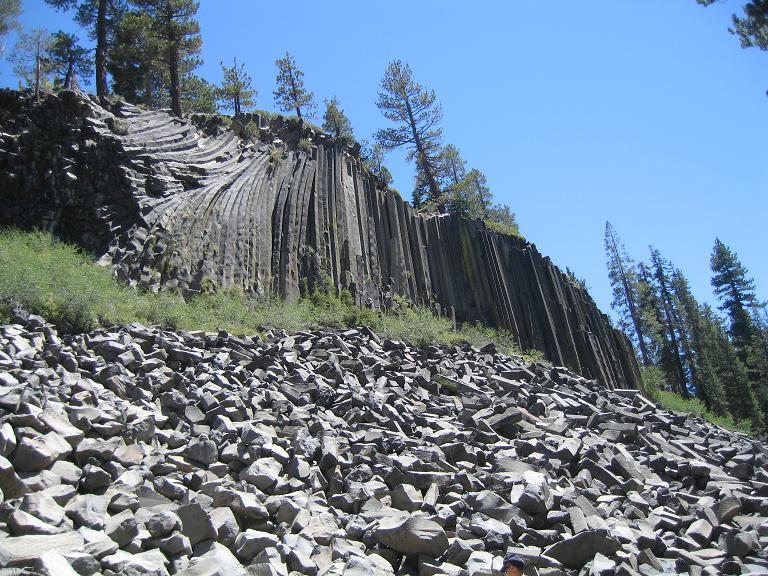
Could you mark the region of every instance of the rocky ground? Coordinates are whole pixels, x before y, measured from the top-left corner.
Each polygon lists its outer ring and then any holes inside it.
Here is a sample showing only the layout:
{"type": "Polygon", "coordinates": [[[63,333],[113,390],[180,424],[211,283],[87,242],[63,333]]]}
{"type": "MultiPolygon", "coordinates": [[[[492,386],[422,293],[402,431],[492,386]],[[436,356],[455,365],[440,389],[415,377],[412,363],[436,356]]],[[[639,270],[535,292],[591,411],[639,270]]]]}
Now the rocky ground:
{"type": "Polygon", "coordinates": [[[264,340],[221,333],[176,333],[135,325],[80,335],[61,335],[39,317],[21,315],[15,324],[0,327],[0,567],[0,574],[92,575],[178,574],[191,575],[489,575],[499,568],[503,554],[513,550],[530,562],[529,574],[768,574],[768,454],[765,445],[696,419],[663,411],[635,391],[609,390],[560,368],[497,354],[493,347],[420,350],[376,337],[366,329],[266,335],[264,340]]]}

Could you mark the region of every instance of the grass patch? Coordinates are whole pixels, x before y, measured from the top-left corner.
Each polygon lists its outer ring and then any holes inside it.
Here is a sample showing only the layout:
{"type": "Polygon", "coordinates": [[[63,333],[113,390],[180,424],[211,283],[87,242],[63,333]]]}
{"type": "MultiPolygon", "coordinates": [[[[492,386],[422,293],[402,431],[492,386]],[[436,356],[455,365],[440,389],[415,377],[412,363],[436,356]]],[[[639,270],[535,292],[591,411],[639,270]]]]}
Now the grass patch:
{"type": "MultiPolygon", "coordinates": [[[[235,289],[204,293],[187,300],[171,291],[142,292],[116,281],[108,269],[95,265],[93,259],[75,246],[59,242],[46,232],[0,231],[0,323],[7,323],[11,317],[11,307],[18,306],[58,324],[60,328],[74,332],[88,331],[100,326],[137,322],[173,330],[227,331],[236,334],[258,334],[266,327],[295,332],[319,327],[344,328],[367,326],[382,337],[399,340],[421,347],[437,344],[455,345],[465,343],[480,347],[493,342],[501,353],[522,356],[512,332],[490,328],[479,324],[465,324],[455,331],[448,319],[434,316],[429,309],[410,306],[403,302],[396,310],[387,313],[355,306],[351,295],[343,290],[340,296],[318,292],[289,304],[276,297],[250,297],[235,289]]],[[[542,357],[536,352],[526,356],[530,361],[542,357]]]]}
{"type": "Polygon", "coordinates": [[[752,436],[757,436],[749,420],[736,421],[730,415],[720,416],[708,410],[703,402],[698,398],[685,399],[673,392],[666,389],[666,384],[662,370],[655,366],[642,366],[640,370],[647,396],[653,401],[661,405],[664,409],[675,412],[691,414],[729,430],[746,434],[752,436]]]}

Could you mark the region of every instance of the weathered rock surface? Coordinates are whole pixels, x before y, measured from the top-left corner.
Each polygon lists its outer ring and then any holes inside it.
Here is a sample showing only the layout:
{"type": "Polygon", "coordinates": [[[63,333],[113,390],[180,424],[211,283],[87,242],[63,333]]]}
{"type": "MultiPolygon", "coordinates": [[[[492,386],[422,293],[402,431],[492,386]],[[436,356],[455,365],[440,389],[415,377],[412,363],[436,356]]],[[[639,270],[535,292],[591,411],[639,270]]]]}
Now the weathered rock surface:
{"type": "Polygon", "coordinates": [[[0,326],[0,425],[9,447],[0,467],[0,566],[39,574],[164,575],[493,575],[509,551],[524,557],[539,575],[759,574],[768,572],[768,452],[763,444],[694,418],[665,412],[633,390],[613,390],[561,368],[467,347],[417,349],[375,337],[367,329],[265,334],[265,340],[220,333],[176,333],[135,325],[78,335],[63,335],[34,315],[23,324],[0,326]],[[138,358],[121,370],[121,387],[104,377],[121,347],[130,347],[138,358]],[[44,446],[54,452],[30,466],[27,446],[44,446]],[[163,359],[144,369],[144,358],[163,359]],[[727,472],[739,461],[739,477],[727,472]]]}
{"type": "MultiPolygon", "coordinates": [[[[349,288],[359,305],[390,306],[398,294],[464,321],[478,321],[512,330],[522,349],[540,349],[548,359],[613,388],[638,388],[640,383],[636,360],[624,335],[613,329],[590,297],[527,241],[489,231],[483,223],[452,216],[422,217],[395,193],[381,190],[375,178],[362,169],[358,147],[326,137],[300,122],[249,115],[245,120],[259,125],[257,140],[243,139],[215,118],[177,119],[161,111],[148,111],[120,102],[99,102],[79,92],[62,91],[35,105],[31,96],[4,90],[0,98],[0,224],[48,230],[101,256],[122,278],[148,288],[164,287],[196,292],[218,286],[238,286],[249,292],[272,292],[293,299],[303,288],[331,282],[336,289],[349,288]]],[[[168,350],[173,360],[186,361],[181,352],[168,350]]],[[[118,346],[104,353],[116,355],[123,350],[118,346]]]]}

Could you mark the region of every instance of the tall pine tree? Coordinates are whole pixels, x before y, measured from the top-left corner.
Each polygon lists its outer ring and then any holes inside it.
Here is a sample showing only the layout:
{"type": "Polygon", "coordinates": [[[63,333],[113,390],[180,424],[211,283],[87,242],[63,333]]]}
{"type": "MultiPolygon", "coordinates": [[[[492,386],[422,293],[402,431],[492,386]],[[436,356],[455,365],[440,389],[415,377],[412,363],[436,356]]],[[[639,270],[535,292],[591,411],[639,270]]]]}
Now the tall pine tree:
{"type": "Polygon", "coordinates": [[[688,281],[680,270],[676,269],[672,274],[671,283],[675,298],[679,304],[680,314],[684,329],[690,338],[690,347],[687,359],[691,367],[690,371],[693,376],[695,390],[704,403],[707,409],[720,416],[728,415],[728,406],[724,389],[716,370],[717,352],[715,345],[716,334],[712,332],[711,322],[703,315],[702,310],[691,291],[688,281]]]}
{"type": "Polygon", "coordinates": [[[255,106],[255,100],[257,92],[252,86],[252,80],[245,70],[243,62],[238,65],[237,59],[235,58],[232,66],[228,67],[221,63],[221,67],[223,72],[223,81],[221,86],[218,91],[219,95],[218,99],[225,110],[233,110],[235,117],[239,116],[243,112],[243,108],[251,108],[255,106]]]}
{"type": "Polygon", "coordinates": [[[660,307],[663,330],[661,337],[661,352],[660,363],[674,391],[686,399],[690,396],[687,386],[687,375],[683,366],[682,357],[687,336],[683,332],[675,300],[671,291],[671,281],[669,275],[670,265],[661,255],[658,250],[651,247],[651,264],[660,307]]]}
{"type": "MultiPolygon", "coordinates": [[[[133,0],[134,4],[149,15],[153,32],[160,45],[169,79],[168,87],[172,112],[177,116],[181,116],[183,112],[182,103],[182,84],[185,74],[192,74],[192,70],[201,63],[196,57],[200,52],[202,43],[199,24],[195,18],[200,2],[192,0],[133,0]]],[[[193,82],[205,82],[198,78],[189,79],[193,82]]]]}
{"type": "Polygon", "coordinates": [[[77,75],[82,78],[90,76],[93,72],[93,66],[90,51],[80,45],[76,36],[59,31],[53,35],[51,44],[48,50],[48,59],[52,71],[61,75],[57,83],[66,89],[71,89],[77,75]]]}
{"type": "Polygon", "coordinates": [[[720,309],[727,312],[730,322],[730,332],[734,345],[739,352],[742,360],[746,360],[746,348],[750,343],[756,332],[752,322],[751,313],[752,308],[756,302],[754,282],[748,275],[748,271],[741,263],[736,255],[717,238],[711,258],[711,267],[713,274],[711,281],[715,293],[721,302],[720,309]]]}
{"type": "Polygon", "coordinates": [[[640,352],[643,364],[647,366],[651,365],[651,361],[647,347],[638,307],[638,279],[634,264],[610,222],[606,222],[605,235],[605,246],[608,259],[607,263],[608,273],[613,293],[612,307],[619,315],[618,321],[620,328],[630,335],[640,352]]]}
{"type": "Polygon", "coordinates": [[[441,192],[438,182],[436,165],[441,147],[440,143],[442,132],[438,125],[442,118],[441,108],[436,102],[435,91],[427,89],[413,80],[411,70],[408,64],[396,59],[389,64],[382,80],[377,105],[386,119],[396,123],[396,127],[378,130],[375,138],[386,152],[401,147],[409,148],[408,158],[415,161],[417,165],[417,175],[421,171],[427,190],[426,200],[438,202],[441,192]]]}
{"type": "Polygon", "coordinates": [[[105,96],[108,92],[107,75],[108,53],[118,25],[126,10],[126,2],[122,0],[45,0],[47,4],[61,10],[76,9],[75,21],[80,25],[89,30],[90,37],[96,41],[95,60],[96,90],[97,96],[105,96]]]}
{"type": "Polygon", "coordinates": [[[295,110],[298,117],[302,118],[302,109],[307,117],[313,117],[316,106],[313,93],[305,88],[303,79],[304,73],[297,65],[294,58],[287,51],[285,57],[275,61],[278,71],[276,81],[277,87],[273,94],[280,109],[285,112],[291,112],[295,110]]]}

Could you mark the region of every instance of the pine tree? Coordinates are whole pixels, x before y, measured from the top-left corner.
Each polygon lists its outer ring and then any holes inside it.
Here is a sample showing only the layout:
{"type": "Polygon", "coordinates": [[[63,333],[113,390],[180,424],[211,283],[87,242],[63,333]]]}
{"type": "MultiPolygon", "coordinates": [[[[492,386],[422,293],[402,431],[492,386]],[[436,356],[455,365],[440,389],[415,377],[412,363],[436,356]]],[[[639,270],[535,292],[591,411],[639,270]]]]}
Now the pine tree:
{"type": "Polygon", "coordinates": [[[754,281],[748,277],[748,271],[739,261],[737,256],[717,238],[711,259],[711,267],[713,274],[711,282],[715,293],[721,302],[720,309],[727,312],[730,320],[730,333],[736,348],[740,353],[742,360],[746,360],[744,351],[755,335],[755,329],[751,317],[750,311],[756,301],[754,290],[754,281]]]}
{"type": "Polygon", "coordinates": [[[687,338],[683,332],[675,301],[671,292],[669,273],[670,265],[661,255],[658,250],[651,247],[651,263],[660,306],[662,325],[664,329],[661,335],[661,352],[660,363],[671,384],[674,391],[686,399],[690,396],[687,386],[687,379],[681,358],[687,345],[687,338]]]}
{"type": "Polygon", "coordinates": [[[323,117],[323,123],[322,128],[336,139],[343,138],[351,140],[354,138],[351,124],[348,118],[340,107],[337,99],[335,96],[329,100],[325,100],[326,108],[323,117]]]}
{"type": "MultiPolygon", "coordinates": [[[[410,67],[398,60],[389,63],[381,84],[377,106],[388,120],[397,123],[397,127],[379,130],[376,134],[376,139],[386,152],[404,146],[409,148],[408,158],[417,162],[417,188],[420,169],[427,191],[426,200],[438,202],[441,194],[436,175],[436,164],[440,149],[441,130],[438,125],[443,116],[434,92],[413,81],[410,67]]],[[[422,199],[414,197],[415,205],[421,204],[422,199]]]]}
{"type": "MultiPolygon", "coordinates": [[[[192,0],[132,0],[138,7],[149,15],[155,36],[160,44],[169,80],[168,86],[172,113],[179,117],[183,114],[182,99],[182,83],[185,72],[189,74],[201,63],[195,56],[200,52],[202,43],[199,24],[195,18],[200,2],[192,0]]],[[[190,85],[199,84],[199,78],[189,76],[188,80],[190,85]]]]}
{"type": "Polygon", "coordinates": [[[47,55],[52,71],[59,74],[61,78],[57,82],[66,89],[72,88],[76,75],[82,78],[90,76],[93,72],[93,65],[89,50],[80,45],[76,36],[59,31],[54,34],[47,55]]]}
{"type": "Polygon", "coordinates": [[[4,52],[4,38],[10,30],[18,27],[18,17],[21,12],[21,7],[20,0],[0,0],[0,56],[2,56],[4,52]]]}
{"type": "Polygon", "coordinates": [[[763,415],[761,411],[753,388],[749,381],[746,367],[739,357],[720,320],[708,306],[704,305],[702,309],[702,317],[705,323],[705,333],[709,333],[716,352],[713,357],[716,371],[724,389],[730,413],[736,421],[751,421],[754,430],[758,430],[764,427],[763,415]]]}
{"type": "Polygon", "coordinates": [[[96,41],[95,59],[96,91],[98,96],[104,96],[108,93],[107,74],[108,51],[119,22],[126,10],[126,4],[124,0],[45,0],[47,4],[61,10],[77,9],[75,19],[77,23],[89,30],[90,37],[96,41]]]}
{"type": "Polygon", "coordinates": [[[715,369],[717,351],[714,345],[715,337],[711,329],[711,325],[706,319],[699,304],[691,292],[688,281],[680,270],[675,270],[672,275],[671,282],[675,298],[678,302],[682,321],[685,327],[685,332],[690,334],[691,344],[691,373],[695,375],[695,388],[705,405],[707,409],[720,416],[728,415],[728,408],[724,387],[715,369]]]}
{"type": "Polygon", "coordinates": [[[8,59],[14,66],[14,73],[25,82],[26,86],[31,87],[34,92],[35,100],[39,102],[41,90],[48,88],[50,84],[49,77],[51,69],[48,57],[48,52],[52,42],[52,37],[46,29],[36,28],[27,33],[22,31],[8,59]]]}
{"type": "Polygon", "coordinates": [[[227,67],[221,61],[221,66],[223,73],[223,80],[222,85],[219,89],[219,100],[223,109],[228,110],[233,110],[235,117],[239,116],[242,112],[244,108],[251,108],[255,106],[257,92],[252,86],[252,80],[245,70],[243,62],[239,66],[235,57],[233,66],[227,67]]]}
{"type": "Polygon", "coordinates": [[[393,180],[391,173],[384,164],[384,152],[381,146],[375,142],[372,146],[368,140],[363,140],[361,144],[361,150],[360,155],[363,162],[363,167],[376,177],[380,188],[387,189],[393,180]]]}
{"type": "Polygon", "coordinates": [[[621,329],[634,336],[634,343],[640,351],[643,364],[647,366],[651,365],[640,318],[638,307],[637,276],[634,263],[629,256],[610,222],[606,222],[605,239],[605,245],[608,258],[607,264],[609,277],[613,292],[612,308],[620,314],[618,322],[621,329]]]}
{"type": "Polygon", "coordinates": [[[294,59],[287,51],[285,57],[277,60],[276,65],[279,71],[276,78],[277,88],[274,92],[274,97],[280,109],[285,112],[290,112],[295,110],[298,117],[302,118],[302,108],[308,117],[314,116],[315,105],[313,93],[305,90],[303,78],[304,72],[298,68],[294,59]]]}
{"type": "Polygon", "coordinates": [[[652,269],[646,263],[641,261],[637,265],[637,273],[636,288],[638,300],[638,307],[639,321],[644,338],[649,360],[652,365],[658,365],[664,330],[662,314],[652,269]]]}
{"type": "Polygon", "coordinates": [[[131,11],[122,18],[116,31],[114,40],[110,48],[107,69],[112,78],[113,90],[131,103],[142,104],[156,108],[160,106],[163,91],[167,89],[167,85],[162,42],[154,30],[152,17],[144,11],[131,11]]]}

